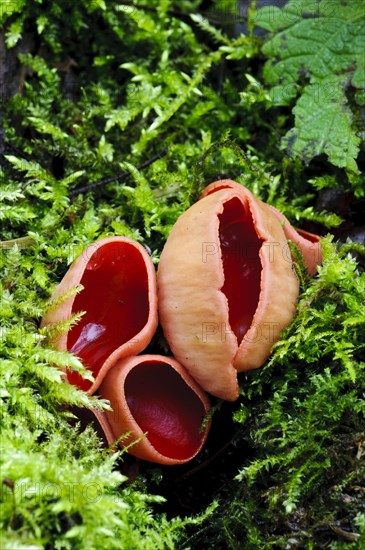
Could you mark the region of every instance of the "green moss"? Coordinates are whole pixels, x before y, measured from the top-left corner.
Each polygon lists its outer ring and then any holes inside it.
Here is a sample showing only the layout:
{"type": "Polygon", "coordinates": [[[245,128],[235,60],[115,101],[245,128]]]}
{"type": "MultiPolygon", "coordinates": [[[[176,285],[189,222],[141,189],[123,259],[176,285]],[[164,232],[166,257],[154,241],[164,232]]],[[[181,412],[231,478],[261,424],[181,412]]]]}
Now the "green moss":
{"type": "MultiPolygon", "coordinates": [[[[364,536],[364,323],[365,279],[354,258],[361,262],[364,252],[362,245],[346,243],[339,250],[330,238],[323,240],[324,264],[314,280],[299,268],[301,296],[297,315],[263,369],[241,376],[241,396],[235,405],[214,400],[213,432],[203,452],[189,465],[169,469],[142,463],[134,480],[131,470],[137,465],[125,454],[108,455],[91,425],[84,431],[71,415],[75,408],[105,408],[107,404],[64,383],[59,369],[69,366],[86,374],[81,362],[70,354],[53,350],[47,342],[51,331],[38,328],[51,294],[71,263],[90,242],[107,235],[127,235],[150,247],[156,265],[168,232],[180,214],[196,199],[205,184],[224,176],[238,180],[266,201],[280,208],[295,224],[320,231],[336,230],[341,221],[336,213],[317,211],[316,202],[322,191],[351,189],[344,170],[335,168],[325,159],[305,167],[299,160],[283,156],[279,142],[294,124],[289,109],[267,109],[269,92],[262,83],[262,39],[255,36],[235,36],[235,2],[214,3],[206,10],[199,1],[169,1],[124,5],[117,2],[15,1],[0,9],[6,41],[3,71],[8,76],[3,93],[4,162],[0,174],[1,361],[0,384],[1,416],[1,541],[3,548],[213,548],[326,548],[361,547],[364,536]]],[[[165,354],[166,344],[158,332],[148,350],[165,354]]],[[[59,332],[78,321],[76,317],[52,329],[59,332]]]]}

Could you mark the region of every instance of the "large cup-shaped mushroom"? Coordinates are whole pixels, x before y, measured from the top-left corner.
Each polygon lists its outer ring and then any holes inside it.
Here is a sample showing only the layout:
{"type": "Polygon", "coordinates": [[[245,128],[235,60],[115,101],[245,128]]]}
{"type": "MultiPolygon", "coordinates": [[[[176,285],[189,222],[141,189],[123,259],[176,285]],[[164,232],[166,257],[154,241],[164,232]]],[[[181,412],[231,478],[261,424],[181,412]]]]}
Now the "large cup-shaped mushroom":
{"type": "Polygon", "coordinates": [[[42,321],[42,326],[66,320],[74,313],[85,312],[80,321],[67,332],[55,340],[54,345],[61,350],[68,350],[81,358],[86,368],[92,372],[95,382],[83,379],[77,372],[67,371],[68,381],[91,394],[96,391],[105,375],[118,359],[137,354],[146,348],[155,332],[157,325],[156,275],[152,260],[143,246],[126,237],[110,237],[98,241],[91,245],[75,260],[52,296],[54,300],[80,283],[84,289],[78,294],[67,299],[55,309],[51,309],[42,321]]]}
{"type": "Polygon", "coordinates": [[[179,363],[172,358],[155,355],[141,355],[117,362],[104,379],[100,388],[101,396],[109,400],[113,411],[96,414],[110,445],[126,433],[130,432],[128,438],[123,438],[121,444],[124,446],[137,441],[127,449],[132,454],[140,458],[165,465],[182,464],[192,459],[201,449],[206,439],[211,421],[203,422],[209,410],[209,401],[204,392],[179,363]]]}
{"type": "Polygon", "coordinates": [[[237,372],[260,367],[269,355],[272,346],[294,315],[299,291],[298,280],[294,271],[284,232],[277,218],[264,204],[248,191],[244,193],[228,188],[223,188],[203,198],[182,214],[173,227],[162,252],[158,272],[158,292],[160,321],[166,338],[175,357],[204,389],[214,395],[227,400],[235,400],[238,396],[237,372]]]}
{"type": "MultiPolygon", "coordinates": [[[[322,262],[322,256],[319,236],[303,230],[294,228],[283,214],[271,205],[265,204],[266,207],[270,209],[281,223],[285,234],[286,238],[292,241],[295,245],[299,247],[303,257],[303,261],[310,275],[315,275],[317,268],[322,262]]],[[[208,185],[204,190],[201,196],[202,198],[219,190],[229,188],[236,190],[244,195],[247,193],[247,189],[242,185],[232,180],[227,179],[225,180],[218,180],[208,185]]]]}

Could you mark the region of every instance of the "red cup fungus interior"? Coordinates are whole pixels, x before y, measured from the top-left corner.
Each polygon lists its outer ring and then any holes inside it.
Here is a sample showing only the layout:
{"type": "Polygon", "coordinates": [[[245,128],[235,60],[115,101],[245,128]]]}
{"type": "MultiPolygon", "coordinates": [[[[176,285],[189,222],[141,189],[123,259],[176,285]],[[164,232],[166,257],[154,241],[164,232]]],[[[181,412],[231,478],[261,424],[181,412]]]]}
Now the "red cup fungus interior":
{"type": "Polygon", "coordinates": [[[229,325],[236,336],[239,345],[249,328],[258,305],[260,292],[262,266],[259,255],[262,242],[256,234],[252,217],[249,208],[245,209],[241,201],[237,197],[225,202],[223,212],[219,216],[219,234],[223,265],[224,277],[224,284],[221,290],[227,298],[229,311],[229,325]]]}
{"type": "MultiPolygon", "coordinates": [[[[96,376],[102,365],[113,351],[136,336],[147,323],[149,312],[148,283],[148,276],[144,260],[139,251],[131,244],[124,242],[111,242],[97,249],[88,260],[86,267],[80,282],[84,288],[75,298],[72,309],[73,314],[81,311],[85,312],[81,320],[69,331],[67,341],[67,349],[82,359],[85,366],[96,376]]],[[[67,377],[69,382],[86,391],[91,387],[92,382],[85,380],[76,372],[68,372],[67,377]]]]}
{"type": "Polygon", "coordinates": [[[296,228],[297,233],[302,237],[315,244],[316,244],[320,241],[320,237],[319,236],[306,231],[301,229],[296,228]]]}
{"type": "Polygon", "coordinates": [[[143,432],[147,432],[147,438],[154,448],[162,455],[170,458],[184,460],[195,454],[201,443],[202,437],[201,427],[205,414],[204,405],[196,394],[173,368],[166,363],[147,361],[136,366],[127,375],[124,388],[126,400],[131,413],[137,423],[143,432]]]}

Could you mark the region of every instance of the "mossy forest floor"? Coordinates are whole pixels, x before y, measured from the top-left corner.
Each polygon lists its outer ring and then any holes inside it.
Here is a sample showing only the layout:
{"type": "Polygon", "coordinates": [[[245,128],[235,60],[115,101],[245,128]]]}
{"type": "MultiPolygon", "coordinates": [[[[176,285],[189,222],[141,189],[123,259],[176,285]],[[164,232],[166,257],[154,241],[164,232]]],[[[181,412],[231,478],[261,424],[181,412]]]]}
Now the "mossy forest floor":
{"type": "MultiPolygon", "coordinates": [[[[5,0],[1,3],[0,68],[1,105],[0,148],[1,291],[0,316],[1,488],[0,545],[4,550],[69,549],[236,549],[365,548],[365,262],[364,107],[363,46],[365,38],[363,2],[291,0],[282,7],[234,1],[150,0],[123,3],[115,0],[5,0]],[[49,306],[50,295],[73,261],[89,243],[109,235],[126,235],[149,247],[155,266],[174,221],[195,201],[206,184],[220,178],[233,178],[282,211],[295,226],[322,235],[323,264],[312,279],[297,261],[301,287],[297,313],[263,368],[240,376],[241,395],[235,404],[213,399],[213,427],[203,451],[186,466],[164,467],[137,460],[124,452],[110,455],[87,417],[87,409],[106,406],[97,396],[91,397],[64,382],[61,368],[84,369],[78,358],[50,347],[50,329],[40,328],[40,320],[49,306]]],[[[160,329],[146,351],[165,354],[169,351],[160,329]]],[[[71,319],[54,328],[59,333],[78,320],[71,319]]]]}

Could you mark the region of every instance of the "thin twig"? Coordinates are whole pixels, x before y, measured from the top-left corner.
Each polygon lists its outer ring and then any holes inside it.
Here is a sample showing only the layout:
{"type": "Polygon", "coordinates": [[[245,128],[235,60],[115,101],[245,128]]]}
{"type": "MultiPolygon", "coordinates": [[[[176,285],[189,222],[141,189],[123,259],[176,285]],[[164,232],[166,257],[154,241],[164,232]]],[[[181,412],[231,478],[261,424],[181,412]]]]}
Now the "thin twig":
{"type": "MultiPolygon", "coordinates": [[[[80,194],[85,193],[91,190],[96,188],[118,180],[126,177],[130,176],[130,172],[123,172],[121,174],[101,180],[80,188],[73,190],[69,193],[70,197],[80,194]]],[[[163,157],[167,154],[166,149],[156,155],[150,159],[146,161],[136,168],[139,170],[141,170],[149,166],[159,159],[163,157]]]]}
{"type": "Polygon", "coordinates": [[[34,155],[28,153],[22,150],[10,143],[6,142],[5,143],[5,152],[12,152],[19,156],[28,161],[32,161],[36,162],[41,166],[39,162],[34,155]]]}
{"type": "Polygon", "coordinates": [[[33,244],[35,243],[35,239],[29,236],[26,236],[22,237],[9,240],[0,241],[0,250],[6,250],[10,249],[14,246],[17,245],[19,249],[23,249],[27,248],[33,244]]]}

